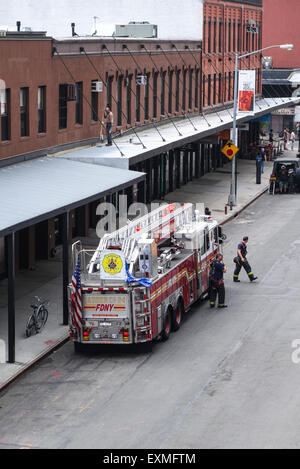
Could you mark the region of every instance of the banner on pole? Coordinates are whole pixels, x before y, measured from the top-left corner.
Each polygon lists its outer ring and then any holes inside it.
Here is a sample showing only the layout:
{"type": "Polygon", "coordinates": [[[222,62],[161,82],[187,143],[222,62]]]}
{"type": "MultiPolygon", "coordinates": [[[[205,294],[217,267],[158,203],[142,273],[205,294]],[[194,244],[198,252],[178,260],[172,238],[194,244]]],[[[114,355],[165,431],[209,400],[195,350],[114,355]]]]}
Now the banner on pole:
{"type": "Polygon", "coordinates": [[[255,102],[256,80],[256,70],[239,70],[239,82],[238,105],[238,112],[243,113],[248,113],[255,114],[255,102]]]}

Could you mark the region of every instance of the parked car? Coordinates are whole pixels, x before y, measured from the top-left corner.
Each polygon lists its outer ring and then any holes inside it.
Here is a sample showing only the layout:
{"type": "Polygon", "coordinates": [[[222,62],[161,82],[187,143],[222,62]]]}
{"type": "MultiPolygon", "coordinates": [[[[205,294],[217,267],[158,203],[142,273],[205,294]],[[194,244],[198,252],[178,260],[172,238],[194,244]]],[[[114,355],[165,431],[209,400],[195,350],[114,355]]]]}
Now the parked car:
{"type": "Polygon", "coordinates": [[[300,192],[300,173],[299,160],[295,158],[287,159],[283,158],[279,158],[274,161],[273,170],[269,182],[269,193],[274,194],[279,191],[279,188],[282,175],[283,168],[284,166],[284,171],[288,174],[291,169],[294,171],[295,175],[294,184],[295,182],[295,188],[297,192],[300,192]]]}

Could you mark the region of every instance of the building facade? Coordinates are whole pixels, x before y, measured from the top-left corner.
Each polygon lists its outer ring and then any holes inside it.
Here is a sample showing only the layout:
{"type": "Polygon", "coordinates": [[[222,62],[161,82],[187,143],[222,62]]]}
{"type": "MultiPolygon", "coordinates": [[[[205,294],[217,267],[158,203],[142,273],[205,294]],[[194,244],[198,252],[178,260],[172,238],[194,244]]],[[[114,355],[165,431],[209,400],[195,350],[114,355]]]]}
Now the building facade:
{"type": "MultiPolygon", "coordinates": [[[[217,105],[232,101],[234,96],[235,58],[236,52],[240,55],[260,49],[262,44],[262,0],[226,2],[219,0],[204,1],[203,52],[202,64],[203,76],[203,106],[217,105]]],[[[259,95],[262,91],[261,54],[257,54],[240,61],[239,66],[240,69],[247,69],[256,70],[256,93],[259,95]]]]}
{"type": "MultiPolygon", "coordinates": [[[[203,3],[203,40],[175,40],[84,37],[73,37],[59,40],[47,37],[45,33],[17,32],[0,36],[1,104],[0,137],[0,167],[13,163],[99,142],[103,127],[103,110],[108,103],[111,107],[114,115],[113,136],[130,131],[137,128],[163,124],[173,119],[213,112],[215,108],[227,106],[233,101],[234,59],[236,52],[244,53],[256,50],[261,44],[262,12],[260,0],[222,2],[218,0],[211,0],[203,3]]],[[[146,181],[126,190],[129,206],[132,201],[148,202],[159,199],[190,181],[218,168],[226,162],[220,151],[223,140],[229,139],[229,129],[222,135],[218,134],[189,143],[129,165],[130,169],[146,173],[146,181]]],[[[37,259],[47,259],[54,256],[61,241],[61,219],[53,218],[16,234],[17,268],[33,267],[37,259]]],[[[87,236],[89,229],[97,225],[96,208],[100,200],[70,212],[70,237],[87,236]]],[[[256,55],[240,63],[240,68],[257,69],[257,94],[261,94],[261,57],[256,55]]],[[[0,275],[5,273],[5,242],[0,238],[0,275]]],[[[107,195],[106,200],[117,204],[119,193],[107,195]]]]}

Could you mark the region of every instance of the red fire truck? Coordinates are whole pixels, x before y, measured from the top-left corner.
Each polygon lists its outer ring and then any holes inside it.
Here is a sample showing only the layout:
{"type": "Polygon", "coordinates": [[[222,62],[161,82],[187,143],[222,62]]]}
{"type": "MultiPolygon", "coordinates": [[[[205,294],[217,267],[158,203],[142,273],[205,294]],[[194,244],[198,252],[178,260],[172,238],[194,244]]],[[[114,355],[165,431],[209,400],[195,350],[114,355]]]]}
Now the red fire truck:
{"type": "Polygon", "coordinates": [[[164,205],[111,234],[107,234],[101,239],[96,251],[83,250],[79,241],[72,246],[74,268],[78,269],[69,286],[69,316],[70,334],[74,342],[75,350],[79,350],[87,344],[133,344],[151,342],[159,338],[167,341],[171,332],[180,329],[183,315],[193,303],[207,295],[209,286],[209,276],[210,264],[218,252],[225,237],[220,226],[211,217],[200,215],[193,204],[185,204],[181,206],[171,204],[164,205]]]}

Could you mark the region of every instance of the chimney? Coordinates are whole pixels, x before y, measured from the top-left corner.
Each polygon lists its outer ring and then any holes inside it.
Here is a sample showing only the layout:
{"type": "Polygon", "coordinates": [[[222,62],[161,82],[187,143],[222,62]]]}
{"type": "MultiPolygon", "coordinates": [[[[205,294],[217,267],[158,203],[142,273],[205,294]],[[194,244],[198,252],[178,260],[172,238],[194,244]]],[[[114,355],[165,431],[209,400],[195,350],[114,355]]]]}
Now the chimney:
{"type": "Polygon", "coordinates": [[[21,28],[21,21],[17,21],[16,23],[17,27],[17,31],[20,32],[21,28]]]}
{"type": "Polygon", "coordinates": [[[71,23],[72,33],[72,37],[76,36],[75,29],[75,23],[73,23],[75,22],[71,23]]]}

